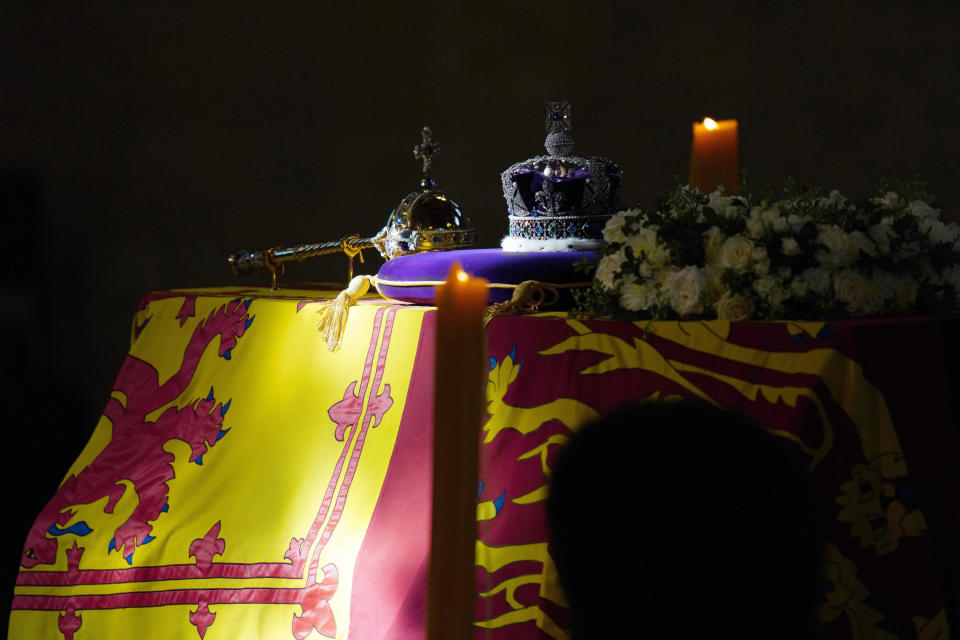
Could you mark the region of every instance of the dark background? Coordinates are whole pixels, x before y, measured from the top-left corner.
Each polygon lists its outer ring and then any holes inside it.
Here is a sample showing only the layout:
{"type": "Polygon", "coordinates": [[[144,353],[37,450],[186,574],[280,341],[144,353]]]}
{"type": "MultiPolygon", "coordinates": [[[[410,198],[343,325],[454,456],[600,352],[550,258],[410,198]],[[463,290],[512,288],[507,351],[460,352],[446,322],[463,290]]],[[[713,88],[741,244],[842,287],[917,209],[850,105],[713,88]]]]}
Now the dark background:
{"type": "MultiPolygon", "coordinates": [[[[651,202],[686,175],[692,122],[706,116],[739,119],[741,161],[755,185],[780,184],[787,177],[857,197],[873,195],[881,180],[923,175],[950,220],[960,218],[960,187],[958,183],[960,4],[786,2],[761,7],[759,3],[467,2],[334,5],[327,2],[37,2],[30,0],[0,4],[0,204],[4,266],[0,274],[0,323],[5,377],[4,436],[10,465],[3,478],[9,495],[4,570],[12,576],[26,527],[90,436],[128,346],[130,318],[143,294],[155,289],[236,283],[224,260],[231,251],[375,233],[398,200],[415,187],[420,174],[410,151],[427,123],[443,147],[435,166],[439,184],[456,198],[481,233],[481,246],[496,246],[507,227],[498,173],[514,162],[543,152],[543,101],[565,97],[574,104],[576,151],[618,160],[624,171],[623,203],[651,202]],[[30,467],[28,475],[12,475],[17,461],[30,467]]],[[[333,256],[291,268],[286,282],[343,279],[344,260],[333,256]]]]}

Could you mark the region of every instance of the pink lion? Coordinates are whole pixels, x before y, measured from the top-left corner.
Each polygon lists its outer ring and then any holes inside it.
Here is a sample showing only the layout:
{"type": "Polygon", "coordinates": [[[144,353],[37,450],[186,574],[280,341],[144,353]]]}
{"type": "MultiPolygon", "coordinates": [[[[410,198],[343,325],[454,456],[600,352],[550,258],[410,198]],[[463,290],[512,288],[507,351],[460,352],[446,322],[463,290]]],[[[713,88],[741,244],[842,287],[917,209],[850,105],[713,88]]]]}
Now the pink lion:
{"type": "Polygon", "coordinates": [[[202,455],[224,435],[223,419],[231,402],[217,403],[212,387],[207,398],[194,400],[181,407],[170,406],[153,422],[146,421],[145,416],[180,397],[191,381],[204,351],[216,337],[220,336],[219,356],[230,359],[232,350],[254,319],[248,313],[251,301],[236,299],[214,310],[195,329],[185,349],[180,369],[161,386],[156,368],[128,354],[113,388],[126,396],[126,406],[112,396],[103,412],[112,424],[112,437],[109,443],[91,463],[77,474],[67,478],[36,519],[27,536],[21,559],[23,568],[55,563],[58,545],[55,536],[69,532],[86,536],[92,529],[83,521],[62,529],[75,514],[71,507],[96,501],[106,495],[110,497],[103,511],[111,514],[126,489],[121,479],[132,483],[139,501],[130,517],[116,529],[108,551],[118,550],[130,565],[135,548],[153,540],[151,522],[168,509],[169,481],[174,478],[173,455],[163,450],[164,444],[174,439],[183,441],[191,447],[190,460],[202,465],[202,455]]]}

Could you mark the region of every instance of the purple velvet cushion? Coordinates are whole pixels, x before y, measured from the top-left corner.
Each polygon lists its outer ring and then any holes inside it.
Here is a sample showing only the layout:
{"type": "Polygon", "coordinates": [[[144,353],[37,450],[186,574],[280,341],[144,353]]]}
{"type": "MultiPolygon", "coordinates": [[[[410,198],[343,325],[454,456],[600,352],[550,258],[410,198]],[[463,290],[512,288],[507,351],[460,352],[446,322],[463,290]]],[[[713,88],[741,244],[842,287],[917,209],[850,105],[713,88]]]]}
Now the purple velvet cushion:
{"type": "MultiPolygon", "coordinates": [[[[599,253],[594,251],[578,252],[506,252],[500,249],[472,249],[421,253],[402,256],[386,261],[377,274],[377,288],[384,297],[400,301],[421,304],[433,304],[435,283],[445,281],[453,263],[459,261],[463,269],[471,276],[484,278],[492,284],[514,285],[530,280],[554,284],[589,283],[589,278],[584,274],[574,270],[573,264],[584,259],[595,262],[599,259],[599,253]]],[[[511,299],[513,287],[490,287],[488,302],[493,303],[511,299]]]]}

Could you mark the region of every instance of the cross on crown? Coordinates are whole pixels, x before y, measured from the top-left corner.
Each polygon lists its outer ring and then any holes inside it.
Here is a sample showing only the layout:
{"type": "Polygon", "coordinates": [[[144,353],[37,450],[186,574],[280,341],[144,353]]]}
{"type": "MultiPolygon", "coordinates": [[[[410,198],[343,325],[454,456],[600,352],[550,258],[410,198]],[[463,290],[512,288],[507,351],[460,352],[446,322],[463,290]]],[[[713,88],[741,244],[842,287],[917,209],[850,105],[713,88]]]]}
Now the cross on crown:
{"type": "Polygon", "coordinates": [[[546,114],[545,129],[547,133],[566,131],[571,131],[573,124],[571,105],[569,101],[554,101],[550,102],[546,102],[546,114]]]}

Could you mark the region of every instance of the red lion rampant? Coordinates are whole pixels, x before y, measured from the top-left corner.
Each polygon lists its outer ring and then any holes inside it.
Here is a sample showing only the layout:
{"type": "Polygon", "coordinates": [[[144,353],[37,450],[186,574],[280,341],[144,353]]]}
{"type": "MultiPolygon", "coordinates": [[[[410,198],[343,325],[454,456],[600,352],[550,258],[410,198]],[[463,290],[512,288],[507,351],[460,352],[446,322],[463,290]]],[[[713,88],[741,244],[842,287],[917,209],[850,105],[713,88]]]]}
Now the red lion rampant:
{"type": "Polygon", "coordinates": [[[112,424],[112,437],[109,443],[90,464],[76,475],[68,477],[34,522],[23,548],[21,566],[28,568],[41,564],[55,564],[58,546],[55,536],[69,532],[84,536],[93,530],[83,521],[62,529],[76,514],[71,507],[110,496],[103,512],[111,513],[126,489],[121,480],[130,482],[140,500],[130,517],[115,530],[108,552],[117,550],[131,565],[135,548],[151,541],[152,522],[168,509],[169,481],[175,477],[171,464],[175,457],[161,448],[174,438],[191,446],[190,460],[202,465],[202,455],[229,430],[223,428],[223,419],[231,402],[217,403],[212,387],[207,398],[193,400],[182,407],[168,407],[154,423],[146,421],[145,416],[177,399],[189,385],[205,348],[220,335],[219,356],[230,359],[232,350],[253,321],[248,312],[251,300],[236,299],[212,311],[195,329],[185,349],[180,369],[161,385],[156,368],[128,354],[113,388],[126,396],[126,406],[112,396],[103,413],[112,424]]]}

